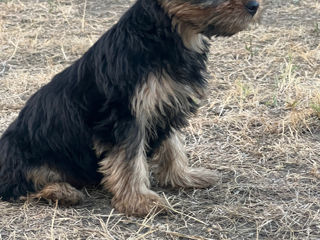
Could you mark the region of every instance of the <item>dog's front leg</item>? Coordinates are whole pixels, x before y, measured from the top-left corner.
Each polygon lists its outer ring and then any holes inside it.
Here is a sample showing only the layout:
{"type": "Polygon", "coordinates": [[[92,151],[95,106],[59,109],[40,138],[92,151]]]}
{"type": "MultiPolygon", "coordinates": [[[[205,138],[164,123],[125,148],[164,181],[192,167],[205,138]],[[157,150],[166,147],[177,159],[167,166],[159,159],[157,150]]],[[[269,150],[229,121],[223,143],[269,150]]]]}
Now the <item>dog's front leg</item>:
{"type": "Polygon", "coordinates": [[[181,138],[177,132],[173,132],[165,141],[163,141],[159,148],[155,150],[152,161],[156,176],[161,186],[165,186],[170,185],[173,187],[192,188],[205,188],[213,185],[217,183],[218,179],[218,174],[214,171],[202,168],[193,168],[188,166],[188,161],[183,144],[181,138]]]}
{"type": "MultiPolygon", "coordinates": [[[[164,208],[164,201],[154,192],[150,188],[148,165],[147,166],[145,151],[145,139],[143,131],[134,126],[126,131],[127,138],[110,149],[105,157],[100,162],[100,168],[99,170],[104,176],[101,182],[104,188],[113,194],[112,204],[115,209],[128,215],[143,216],[147,215],[151,211],[158,211],[164,208]]],[[[99,143],[96,147],[96,151],[99,152],[103,151],[103,144],[99,143]]]]}

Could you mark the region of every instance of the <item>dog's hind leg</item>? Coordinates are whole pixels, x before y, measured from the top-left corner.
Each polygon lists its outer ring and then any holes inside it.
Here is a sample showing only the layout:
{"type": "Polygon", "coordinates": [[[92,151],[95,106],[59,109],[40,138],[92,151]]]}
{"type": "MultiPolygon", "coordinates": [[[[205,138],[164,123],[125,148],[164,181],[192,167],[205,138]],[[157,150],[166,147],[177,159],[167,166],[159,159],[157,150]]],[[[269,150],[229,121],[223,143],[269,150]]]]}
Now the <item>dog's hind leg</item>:
{"type": "Polygon", "coordinates": [[[59,206],[60,205],[67,206],[76,205],[80,203],[84,200],[84,194],[80,191],[73,187],[68,183],[64,182],[55,182],[57,183],[52,183],[47,185],[40,191],[36,193],[28,195],[28,199],[44,199],[50,202],[54,202],[58,201],[59,206]]]}
{"type": "Polygon", "coordinates": [[[28,195],[27,199],[31,200],[34,199],[43,199],[49,201],[54,201],[52,202],[58,201],[59,205],[69,206],[74,205],[81,203],[84,199],[84,194],[68,183],[64,182],[64,178],[56,171],[52,170],[45,166],[35,168],[28,171],[27,176],[27,180],[33,183],[34,189],[38,192],[28,195]]]}
{"type": "Polygon", "coordinates": [[[168,139],[164,140],[158,149],[154,153],[152,158],[152,162],[156,176],[159,181],[160,185],[164,186],[171,185],[172,187],[193,188],[205,188],[214,185],[218,179],[218,175],[213,171],[207,169],[201,168],[192,168],[188,166],[188,161],[183,144],[178,133],[173,133],[168,139]]]}

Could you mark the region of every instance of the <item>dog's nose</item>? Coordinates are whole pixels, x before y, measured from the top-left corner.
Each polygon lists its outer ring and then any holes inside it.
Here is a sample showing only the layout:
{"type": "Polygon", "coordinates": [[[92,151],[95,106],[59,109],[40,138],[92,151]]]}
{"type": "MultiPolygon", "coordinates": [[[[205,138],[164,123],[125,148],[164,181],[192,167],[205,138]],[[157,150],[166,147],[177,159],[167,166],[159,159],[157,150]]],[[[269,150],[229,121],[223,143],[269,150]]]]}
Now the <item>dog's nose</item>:
{"type": "Polygon", "coordinates": [[[255,15],[259,7],[259,3],[256,1],[249,1],[245,6],[248,12],[253,16],[255,15]]]}

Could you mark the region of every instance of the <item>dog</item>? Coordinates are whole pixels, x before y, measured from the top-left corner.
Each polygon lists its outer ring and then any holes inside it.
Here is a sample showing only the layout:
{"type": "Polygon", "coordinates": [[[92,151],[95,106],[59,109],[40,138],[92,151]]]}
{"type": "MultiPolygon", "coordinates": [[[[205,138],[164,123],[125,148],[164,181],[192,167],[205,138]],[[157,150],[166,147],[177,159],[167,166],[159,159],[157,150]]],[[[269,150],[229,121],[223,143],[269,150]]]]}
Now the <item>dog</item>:
{"type": "Polygon", "coordinates": [[[206,169],[189,167],[181,137],[181,129],[188,125],[188,118],[195,114],[200,102],[205,96],[207,81],[206,64],[210,37],[215,36],[230,36],[245,29],[259,18],[262,0],[137,0],[113,27],[109,30],[79,59],[54,77],[49,83],[38,90],[27,102],[16,119],[3,134],[0,140],[0,195],[3,200],[28,199],[44,199],[66,205],[79,204],[84,198],[81,187],[100,184],[103,188],[113,194],[112,205],[115,209],[127,215],[145,216],[153,209],[162,209],[165,205],[164,200],[150,189],[149,166],[153,168],[155,177],[161,186],[188,188],[205,188],[214,184],[218,176],[214,172],[206,169]]]}

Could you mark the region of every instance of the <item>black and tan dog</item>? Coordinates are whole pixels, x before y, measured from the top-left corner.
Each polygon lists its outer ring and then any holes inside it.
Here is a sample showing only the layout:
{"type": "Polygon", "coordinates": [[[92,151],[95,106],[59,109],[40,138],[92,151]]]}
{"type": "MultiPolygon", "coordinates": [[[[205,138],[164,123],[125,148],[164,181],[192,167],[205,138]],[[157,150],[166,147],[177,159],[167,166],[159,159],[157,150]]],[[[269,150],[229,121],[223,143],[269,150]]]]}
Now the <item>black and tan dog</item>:
{"type": "Polygon", "coordinates": [[[89,184],[100,184],[113,194],[112,204],[119,211],[131,215],[144,216],[155,206],[163,204],[161,198],[154,192],[150,190],[148,163],[155,167],[155,175],[161,185],[188,188],[200,188],[207,187],[214,183],[215,175],[208,170],[190,168],[179,135],[179,130],[187,125],[189,117],[196,112],[198,100],[203,98],[206,85],[206,64],[208,49],[208,36],[230,36],[242,30],[257,19],[260,11],[261,0],[138,0],[115,25],[100,38],[82,57],[56,76],[29,99],[17,118],[4,133],[0,141],[0,196],[5,200],[15,199],[27,196],[34,198],[43,198],[49,200],[58,200],[62,204],[70,205],[80,202],[84,196],[78,189],[89,184]]]}

